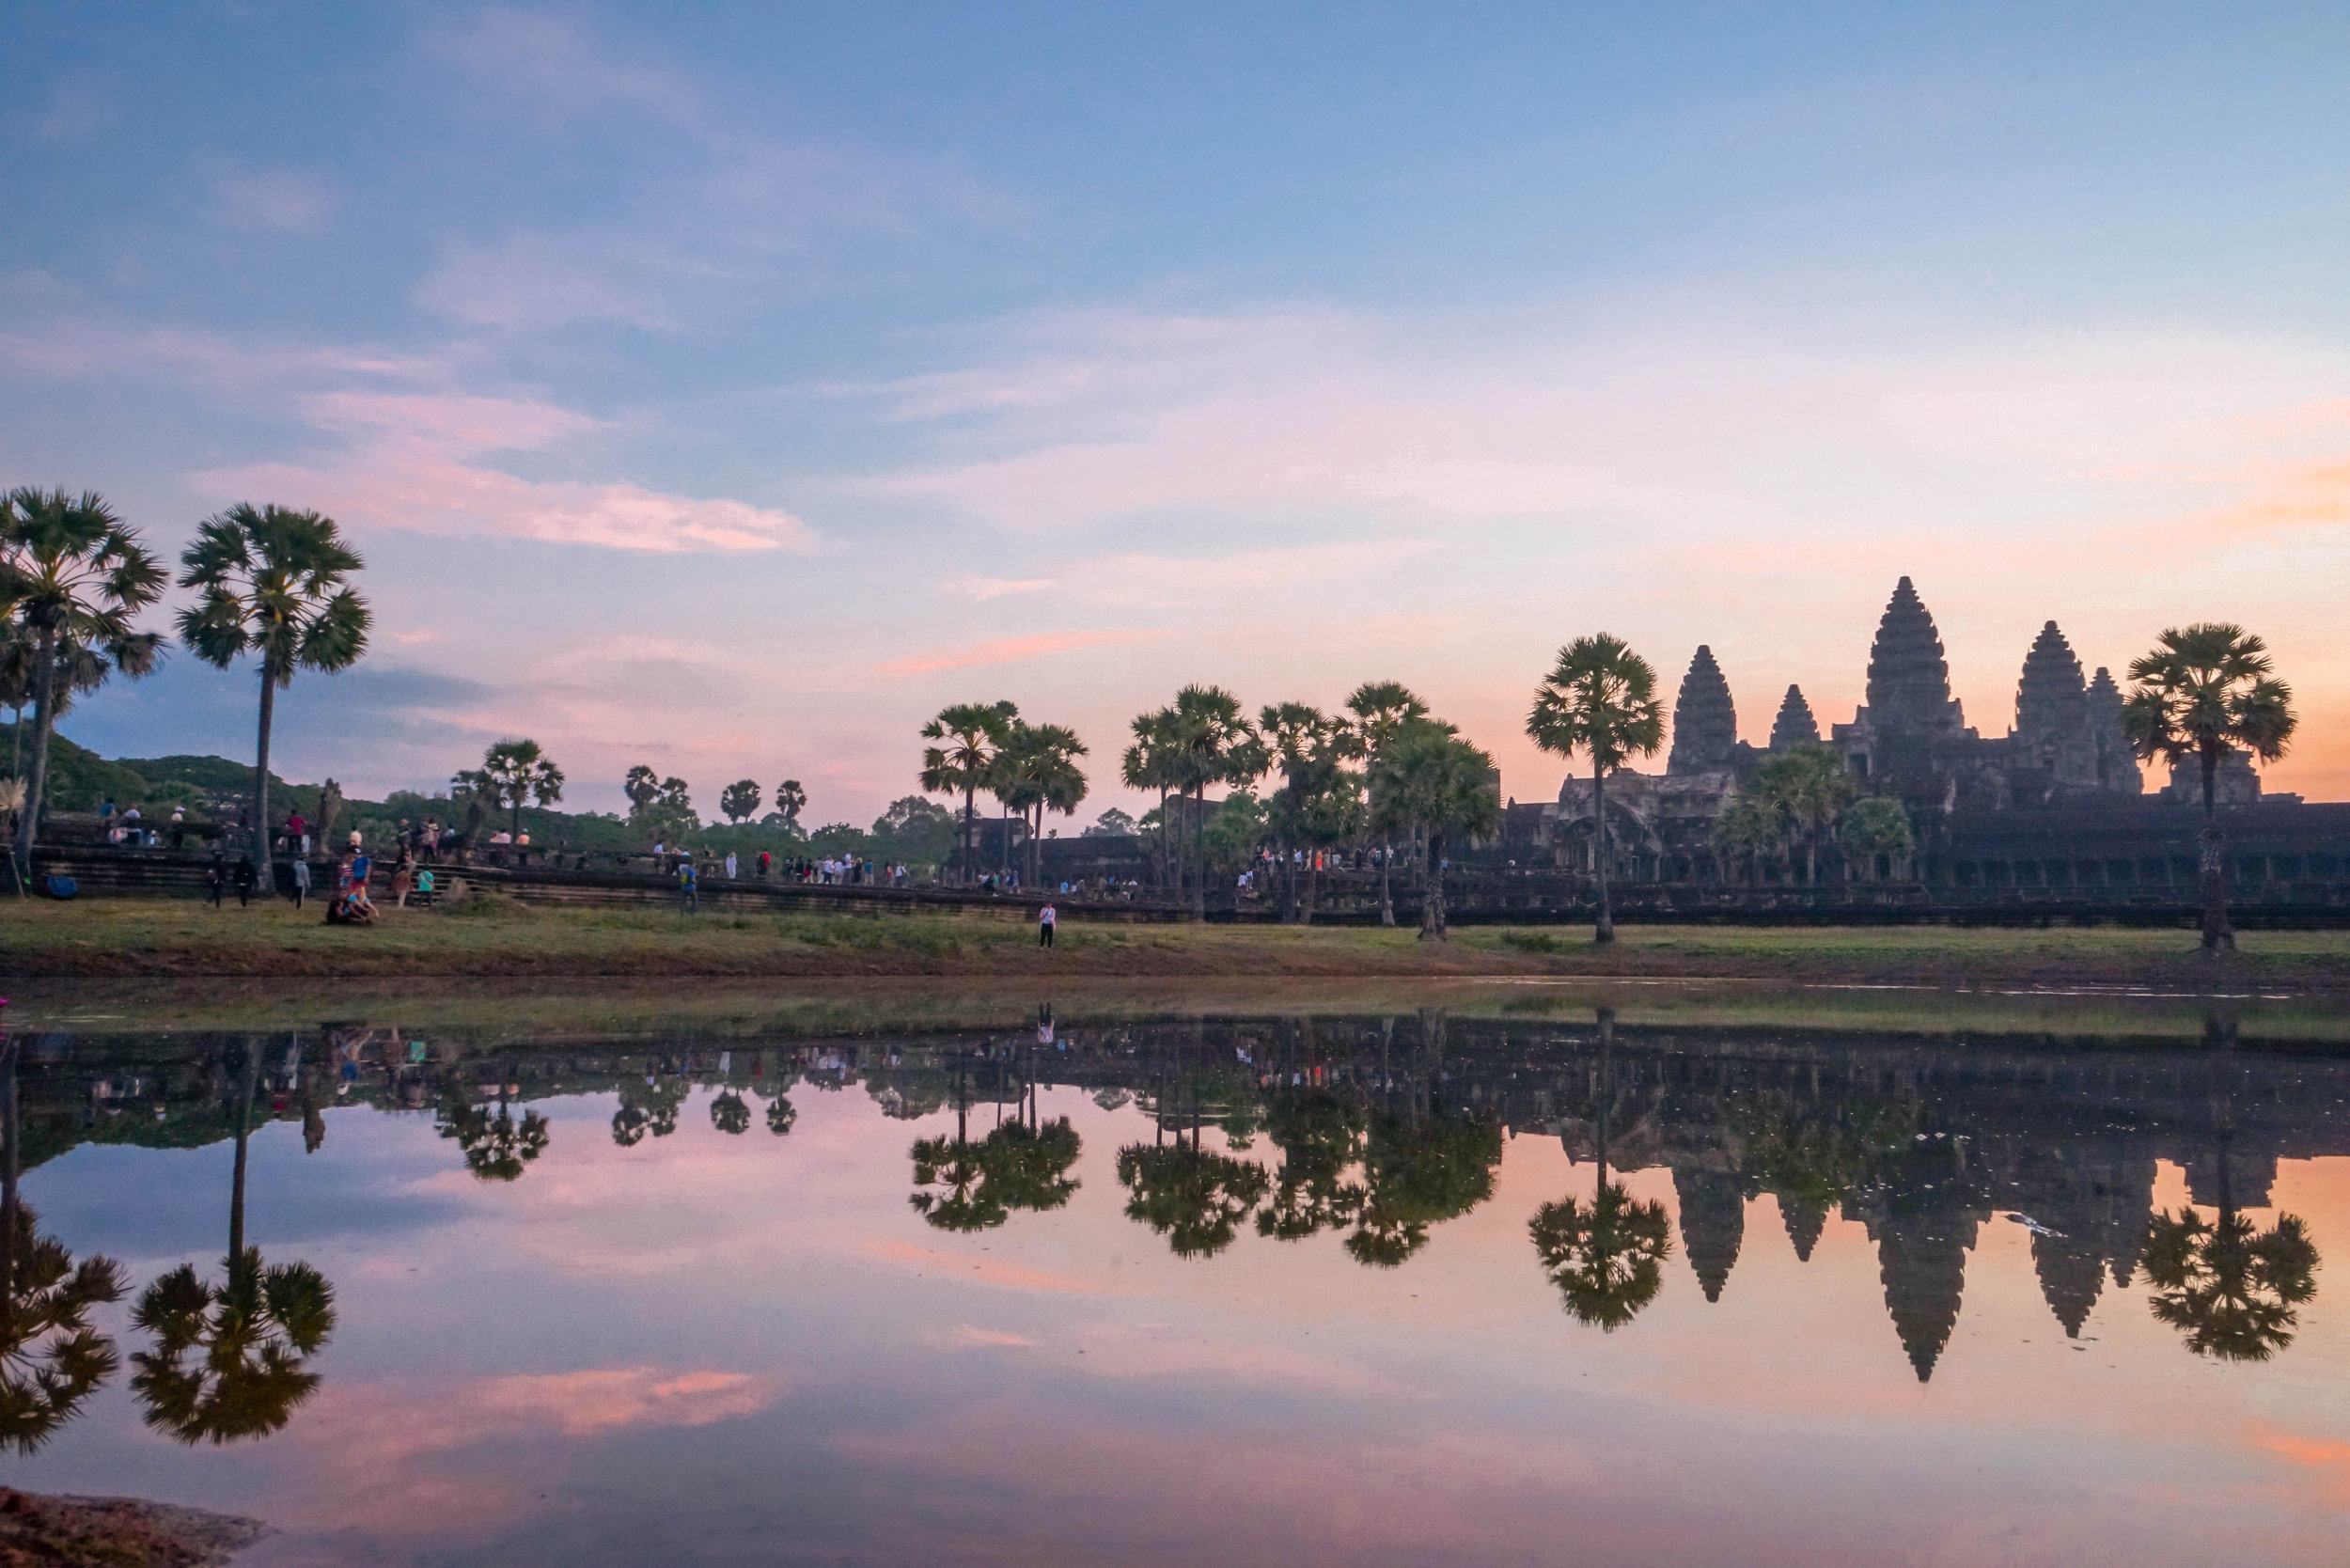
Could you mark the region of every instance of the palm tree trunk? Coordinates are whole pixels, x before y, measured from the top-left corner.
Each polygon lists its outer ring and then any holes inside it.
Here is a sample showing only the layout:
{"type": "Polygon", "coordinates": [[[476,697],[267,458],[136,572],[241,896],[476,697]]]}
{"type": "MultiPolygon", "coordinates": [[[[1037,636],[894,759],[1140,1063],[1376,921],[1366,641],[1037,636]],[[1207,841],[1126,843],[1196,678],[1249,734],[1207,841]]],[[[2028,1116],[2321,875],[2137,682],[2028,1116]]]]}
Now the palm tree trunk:
{"type": "Polygon", "coordinates": [[[1443,881],[1442,852],[1444,836],[1440,828],[1432,825],[1427,834],[1426,880],[1427,891],[1423,901],[1420,940],[1449,940],[1446,918],[1443,881]]]}
{"type": "MultiPolygon", "coordinates": [[[[271,834],[269,817],[270,745],[276,683],[263,657],[257,751],[257,765],[253,797],[254,837],[250,855],[258,872],[266,873],[271,866],[271,834]]],[[[264,893],[274,892],[274,880],[258,879],[264,893]]]]}
{"type": "Polygon", "coordinates": [[[1194,808],[1189,835],[1193,865],[1192,908],[1195,919],[1205,920],[1204,782],[1193,788],[1194,808]]]}
{"type": "Polygon", "coordinates": [[[1604,773],[1595,760],[1593,773],[1595,826],[1594,846],[1594,862],[1597,896],[1597,915],[1594,939],[1597,944],[1611,943],[1615,938],[1607,879],[1607,823],[1605,809],[1604,773]]]}
{"type": "Polygon", "coordinates": [[[1031,830],[1028,850],[1028,882],[1032,886],[1041,882],[1041,842],[1042,835],[1042,822],[1045,811],[1044,804],[1041,800],[1035,808],[1034,823],[1031,830]]]}
{"type": "Polygon", "coordinates": [[[50,749],[50,734],[54,722],[54,688],[56,639],[55,629],[44,625],[38,634],[36,652],[38,663],[35,683],[34,752],[17,834],[17,854],[20,886],[29,882],[33,856],[45,801],[45,786],[50,749]]]}
{"type": "Polygon", "coordinates": [[[1318,899],[1321,877],[1321,868],[1318,855],[1308,856],[1307,891],[1300,910],[1300,924],[1310,926],[1318,899]]]}
{"type": "Polygon", "coordinates": [[[2200,866],[2203,904],[2201,922],[2201,946],[2207,950],[2233,949],[2233,935],[2228,922],[2224,840],[2216,812],[2216,775],[2220,754],[2208,744],[2201,751],[2203,819],[2200,848],[2200,866]]]}
{"type": "Polygon", "coordinates": [[[20,1149],[17,1084],[17,1048],[14,1043],[0,1038],[0,1327],[12,1327],[16,1302],[13,1288],[16,1258],[15,1251],[19,1208],[20,1149]]]}
{"type": "Polygon", "coordinates": [[[975,817],[975,785],[966,785],[964,815],[962,855],[963,881],[967,887],[976,882],[975,817]]]}
{"type": "Polygon", "coordinates": [[[1380,903],[1381,924],[1383,928],[1392,929],[1396,923],[1394,913],[1389,873],[1392,855],[1392,841],[1383,840],[1381,845],[1380,878],[1380,903]]]}

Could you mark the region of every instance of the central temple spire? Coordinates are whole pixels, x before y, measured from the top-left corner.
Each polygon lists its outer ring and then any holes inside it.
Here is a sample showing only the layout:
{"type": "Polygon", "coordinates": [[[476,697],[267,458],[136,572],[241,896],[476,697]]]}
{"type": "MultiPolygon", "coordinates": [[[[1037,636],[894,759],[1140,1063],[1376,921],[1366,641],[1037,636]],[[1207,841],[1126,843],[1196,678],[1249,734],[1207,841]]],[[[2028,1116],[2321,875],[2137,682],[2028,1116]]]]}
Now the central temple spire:
{"type": "Polygon", "coordinates": [[[1908,576],[1902,576],[1883,615],[1872,644],[1867,677],[1867,704],[1871,720],[1880,730],[1943,728],[1953,724],[1948,666],[1935,623],[1908,576]]]}

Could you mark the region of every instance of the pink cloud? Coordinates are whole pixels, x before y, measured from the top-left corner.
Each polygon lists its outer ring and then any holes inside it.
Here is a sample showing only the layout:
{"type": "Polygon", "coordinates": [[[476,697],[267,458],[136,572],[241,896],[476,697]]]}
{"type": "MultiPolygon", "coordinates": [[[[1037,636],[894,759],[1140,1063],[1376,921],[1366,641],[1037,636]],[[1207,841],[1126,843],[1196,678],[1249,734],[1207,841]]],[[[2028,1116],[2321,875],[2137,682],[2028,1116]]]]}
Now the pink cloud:
{"type": "Polygon", "coordinates": [[[1159,630],[1105,628],[1092,630],[1033,634],[990,639],[961,648],[937,650],[930,653],[889,661],[875,666],[875,672],[885,676],[909,676],[948,670],[1015,663],[1080,649],[1130,643],[1170,635],[1159,630]]]}
{"type": "Polygon", "coordinates": [[[197,474],[192,480],[201,490],[228,498],[274,498],[331,512],[346,524],[447,534],[497,533],[552,542],[648,552],[805,550],[814,543],[808,526],[789,512],[730,499],[682,497],[629,484],[526,480],[478,461],[497,450],[548,450],[599,431],[601,422],[541,401],[456,394],[341,392],[317,396],[306,407],[314,426],[351,438],[350,450],[323,464],[263,463],[197,474]]]}

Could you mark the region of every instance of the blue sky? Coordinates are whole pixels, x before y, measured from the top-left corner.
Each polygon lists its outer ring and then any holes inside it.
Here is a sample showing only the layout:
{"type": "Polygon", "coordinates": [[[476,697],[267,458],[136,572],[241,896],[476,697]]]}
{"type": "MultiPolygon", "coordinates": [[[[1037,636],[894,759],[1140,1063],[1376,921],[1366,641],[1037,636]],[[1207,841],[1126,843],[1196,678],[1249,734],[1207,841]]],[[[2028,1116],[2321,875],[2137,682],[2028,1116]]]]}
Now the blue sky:
{"type": "MultiPolygon", "coordinates": [[[[1126,719],[1192,679],[1332,704],[1361,679],[1403,678],[1498,754],[1514,797],[1552,794],[1560,770],[1518,736],[1528,691],[1559,642],[1602,627],[1630,637],[1673,682],[1700,641],[1720,656],[1753,739],[1794,681],[1825,719],[1849,716],[1876,615],[1904,572],[1936,611],[1971,723],[2002,733],[2025,647],[2053,617],[2090,665],[2121,665],[2169,622],[2224,616],[2266,633],[2305,701],[2307,739],[2272,782],[2329,796],[2350,788],[2350,685],[2335,635],[2350,501],[2350,210],[2339,173],[2350,101],[2350,14],[2338,8],[1277,8],[243,6],[13,6],[0,24],[0,476],[102,490],[164,548],[238,498],[322,508],[361,540],[381,624],[366,679],[296,683],[277,743],[288,770],[373,790],[433,783],[502,734],[537,735],[599,807],[635,760],[688,776],[706,805],[731,777],[807,779],[816,818],[864,821],[911,785],[916,725],[944,701],[1007,696],[1093,742],[1101,805],[1126,719]]],[[[66,729],[112,753],[250,752],[249,687],[180,658],[157,679],[94,698],[66,729]]]]}

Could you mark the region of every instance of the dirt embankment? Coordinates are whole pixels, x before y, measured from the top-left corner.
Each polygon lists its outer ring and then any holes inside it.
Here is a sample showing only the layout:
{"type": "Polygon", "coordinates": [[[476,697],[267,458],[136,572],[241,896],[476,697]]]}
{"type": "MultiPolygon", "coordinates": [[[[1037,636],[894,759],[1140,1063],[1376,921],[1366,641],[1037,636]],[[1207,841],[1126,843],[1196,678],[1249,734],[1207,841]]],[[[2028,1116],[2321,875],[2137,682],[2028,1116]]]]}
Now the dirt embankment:
{"type": "Polygon", "coordinates": [[[270,1532],[259,1521],[131,1498],[35,1495],[0,1487],[0,1568],[216,1568],[270,1532]]]}

